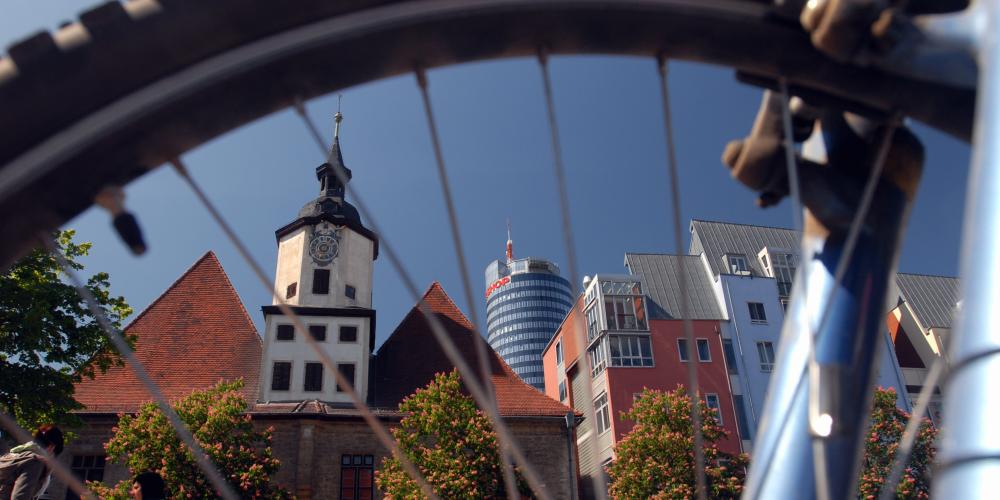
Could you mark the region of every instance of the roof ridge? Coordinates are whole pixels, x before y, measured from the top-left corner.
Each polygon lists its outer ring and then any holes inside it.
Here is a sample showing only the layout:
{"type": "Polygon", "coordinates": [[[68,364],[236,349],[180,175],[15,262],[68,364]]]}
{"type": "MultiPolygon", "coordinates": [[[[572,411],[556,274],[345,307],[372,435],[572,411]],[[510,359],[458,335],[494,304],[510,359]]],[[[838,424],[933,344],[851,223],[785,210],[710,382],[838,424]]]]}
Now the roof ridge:
{"type": "Polygon", "coordinates": [[[472,324],[471,320],[467,317],[461,309],[444,289],[439,281],[433,281],[427,291],[422,298],[422,300],[430,296],[432,291],[436,288],[447,302],[458,314],[461,320],[465,321],[466,325],[474,334],[477,330],[476,326],[472,324]]]}
{"type": "Polygon", "coordinates": [[[897,270],[897,276],[910,276],[929,277],[951,279],[960,281],[962,279],[959,277],[953,276],[939,275],[935,274],[921,273],[899,272],[897,270]]]}
{"type": "Polygon", "coordinates": [[[672,257],[699,258],[699,255],[668,253],[642,252],[630,252],[626,251],[626,256],[630,255],[639,256],[649,256],[672,257]]]}
{"type": "MultiPolygon", "coordinates": [[[[212,256],[218,263],[218,259],[213,250],[209,249],[175,280],[155,299],[151,302],[123,328],[121,331],[125,331],[143,317],[151,310],[173,290],[205,260],[212,256]]],[[[221,262],[219,266],[221,269],[221,262]]]]}
{"type": "Polygon", "coordinates": [[[217,256],[210,249],[206,255],[211,254],[215,259],[226,285],[235,296],[240,310],[243,314],[244,318],[250,326],[254,334],[253,336],[258,344],[262,346],[263,342],[254,322],[246,309],[242,298],[231,281],[228,275],[217,256]]]}
{"type": "Polygon", "coordinates": [[[735,222],[717,221],[692,218],[690,223],[698,222],[714,224],[719,224],[739,226],[781,230],[793,232],[801,232],[791,228],[756,224],[742,223],[735,222]]]}
{"type": "Polygon", "coordinates": [[[444,296],[459,315],[460,319],[464,319],[467,324],[461,326],[468,327],[471,331],[471,322],[469,321],[443,288],[439,281],[433,281],[419,299],[399,322],[386,339],[384,340],[375,353],[376,357],[388,346],[402,329],[414,320],[421,320],[428,321],[428,328],[431,328],[430,323],[424,315],[419,304],[426,303],[432,312],[446,313],[443,311],[435,311],[431,302],[427,300],[431,295],[432,291],[436,288],[440,291],[440,295],[444,296]],[[410,318],[415,315],[416,317],[410,318]]]}

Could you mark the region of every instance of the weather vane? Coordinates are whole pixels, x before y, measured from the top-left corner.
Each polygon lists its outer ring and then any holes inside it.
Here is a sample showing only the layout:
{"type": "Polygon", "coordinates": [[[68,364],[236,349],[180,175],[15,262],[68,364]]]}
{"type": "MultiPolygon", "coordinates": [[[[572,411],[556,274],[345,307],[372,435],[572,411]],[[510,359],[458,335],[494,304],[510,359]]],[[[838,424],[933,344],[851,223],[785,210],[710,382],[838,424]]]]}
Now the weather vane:
{"type": "Polygon", "coordinates": [[[341,111],[342,94],[338,94],[338,110],[335,115],[335,132],[334,137],[337,138],[339,137],[340,124],[343,118],[341,111]]]}

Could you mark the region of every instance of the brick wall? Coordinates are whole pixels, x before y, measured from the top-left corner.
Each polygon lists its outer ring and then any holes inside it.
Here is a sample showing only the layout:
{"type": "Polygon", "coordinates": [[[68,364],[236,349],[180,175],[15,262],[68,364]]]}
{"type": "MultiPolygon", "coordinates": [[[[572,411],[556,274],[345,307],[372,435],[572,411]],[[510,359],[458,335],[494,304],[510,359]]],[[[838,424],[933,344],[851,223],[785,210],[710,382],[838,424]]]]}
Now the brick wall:
{"type": "MultiPolygon", "coordinates": [[[[59,457],[59,461],[70,468],[74,456],[105,456],[104,444],[112,437],[112,430],[117,422],[117,415],[101,415],[99,416],[82,416],[87,424],[81,428],[67,430],[75,435],[66,445],[63,452],[59,457]]],[[[128,470],[122,465],[106,462],[102,481],[106,484],[111,485],[130,477],[128,470]]],[[[47,498],[61,500],[66,498],[67,486],[53,477],[47,492],[47,498]]]]}
{"type": "MultiPolygon", "coordinates": [[[[383,448],[367,425],[358,418],[324,419],[306,415],[284,416],[280,418],[255,419],[255,424],[261,428],[273,427],[272,451],[282,464],[274,480],[302,499],[313,498],[334,499],[340,496],[341,455],[373,455],[376,469],[388,452],[383,448]]],[[[540,475],[545,486],[553,498],[571,498],[565,422],[560,418],[512,418],[508,422],[528,460],[540,475]]],[[[103,445],[111,436],[116,420],[114,416],[84,417],[87,424],[84,428],[75,430],[78,437],[69,444],[59,459],[69,466],[74,455],[104,455],[103,445]]],[[[129,477],[128,471],[122,466],[108,462],[105,470],[104,483],[111,485],[129,477]]],[[[65,499],[66,487],[54,480],[49,490],[52,499],[65,499]]]]}
{"type": "MultiPolygon", "coordinates": [[[[274,427],[273,453],[282,463],[281,471],[275,477],[276,481],[301,498],[338,498],[341,481],[341,455],[374,455],[376,469],[388,452],[377,440],[373,432],[361,420],[337,421],[296,418],[256,420],[261,427],[274,427]]],[[[570,498],[571,486],[565,425],[563,419],[525,419],[509,419],[508,422],[528,460],[540,475],[545,486],[554,498],[570,498]]]]}

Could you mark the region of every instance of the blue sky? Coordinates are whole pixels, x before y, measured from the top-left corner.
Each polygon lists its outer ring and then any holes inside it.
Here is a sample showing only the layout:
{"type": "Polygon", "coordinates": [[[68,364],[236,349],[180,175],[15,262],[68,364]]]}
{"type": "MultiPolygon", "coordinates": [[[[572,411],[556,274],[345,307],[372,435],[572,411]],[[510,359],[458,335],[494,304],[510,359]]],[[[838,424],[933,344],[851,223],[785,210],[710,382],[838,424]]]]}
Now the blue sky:
{"type": "MultiPolygon", "coordinates": [[[[483,269],[491,259],[503,257],[507,217],[512,220],[516,255],[548,258],[567,268],[539,69],[535,60],[519,59],[463,65],[429,72],[432,97],[473,280],[473,296],[483,321],[483,269]]],[[[654,62],[650,59],[613,57],[556,57],[551,67],[581,274],[623,273],[624,252],[673,252],[662,120],[654,62]]],[[[424,114],[414,78],[408,75],[344,90],[341,140],[346,164],[355,174],[351,187],[369,204],[387,242],[395,247],[422,288],[437,280],[467,312],[424,114]]],[[[270,302],[269,296],[180,179],[164,166],[127,187],[127,204],[143,226],[150,249],[146,256],[134,259],[116,239],[106,213],[92,208],[65,226],[78,230],[79,239],[95,242],[88,269],[110,272],[114,293],[124,294],[138,312],[151,302],[208,249],[216,252],[253,318],[261,325],[260,306],[270,302]]],[[[187,154],[184,161],[270,275],[274,272],[276,249],[274,230],[291,221],[301,206],[318,194],[314,168],[323,160],[301,121],[288,109],[234,131],[187,154]]],[[[719,159],[726,142],[747,134],[759,103],[760,90],[736,83],[731,70],[681,62],[672,65],[671,88],[681,181],[682,217],[686,224],[691,218],[791,227],[789,203],[765,210],[755,208],[753,194],[731,179],[719,159]]],[[[900,271],[955,276],[969,155],[967,145],[918,124],[914,127],[928,151],[925,173],[904,242],[900,271]]],[[[94,2],[8,0],[0,20],[0,40],[6,45],[41,28],[52,29],[94,2]]],[[[376,261],[374,299],[381,343],[414,303],[385,257],[376,261]]],[[[330,137],[336,94],[308,102],[309,112],[330,137]]]]}

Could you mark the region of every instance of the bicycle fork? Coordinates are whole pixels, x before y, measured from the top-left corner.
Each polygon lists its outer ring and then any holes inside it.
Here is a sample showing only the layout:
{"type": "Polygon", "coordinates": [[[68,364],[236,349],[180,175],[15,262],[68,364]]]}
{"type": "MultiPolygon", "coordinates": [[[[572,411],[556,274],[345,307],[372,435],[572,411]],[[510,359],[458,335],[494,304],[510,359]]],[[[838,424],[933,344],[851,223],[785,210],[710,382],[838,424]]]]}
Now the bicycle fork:
{"type": "Polygon", "coordinates": [[[885,299],[895,267],[906,216],[916,191],[923,158],[921,145],[907,129],[884,125],[876,129],[871,122],[828,112],[820,125],[828,159],[825,164],[800,162],[802,202],[805,208],[801,260],[782,332],[776,368],[770,386],[743,498],[755,499],[854,498],[865,434],[868,426],[872,387],[886,312],[885,299]],[[865,177],[884,160],[880,176],[869,179],[864,190],[865,177]],[[856,124],[869,127],[859,134],[856,124]],[[878,135],[886,142],[879,147],[878,135]]]}

